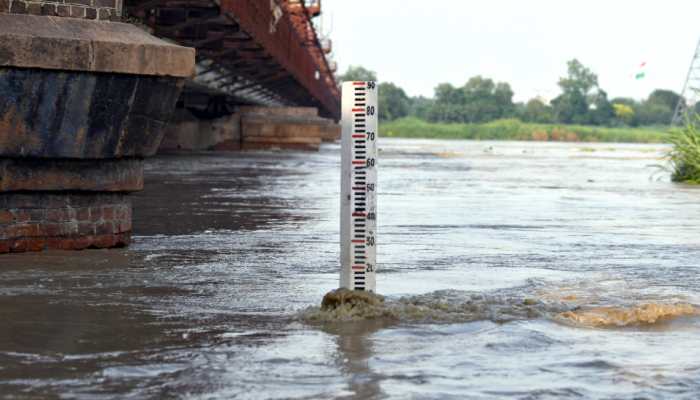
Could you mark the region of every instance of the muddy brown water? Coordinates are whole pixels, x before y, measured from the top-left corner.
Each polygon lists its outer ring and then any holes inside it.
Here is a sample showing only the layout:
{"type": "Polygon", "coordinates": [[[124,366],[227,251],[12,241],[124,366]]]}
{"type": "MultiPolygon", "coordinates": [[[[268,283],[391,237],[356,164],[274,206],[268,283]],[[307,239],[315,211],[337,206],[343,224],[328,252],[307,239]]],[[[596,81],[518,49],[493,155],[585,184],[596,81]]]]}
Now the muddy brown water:
{"type": "Polygon", "coordinates": [[[385,295],[390,318],[362,319],[362,315],[328,315],[307,307],[318,306],[324,293],[337,286],[339,153],[337,145],[325,145],[319,153],[260,152],[156,157],[147,162],[146,190],[134,197],[134,244],[128,249],[0,255],[0,398],[58,398],[81,399],[144,398],[246,399],[275,398],[467,398],[472,399],[624,398],[693,399],[700,396],[700,241],[700,188],[673,184],[656,167],[666,147],[654,145],[575,144],[382,139],[381,143],[378,290],[385,295]]]}

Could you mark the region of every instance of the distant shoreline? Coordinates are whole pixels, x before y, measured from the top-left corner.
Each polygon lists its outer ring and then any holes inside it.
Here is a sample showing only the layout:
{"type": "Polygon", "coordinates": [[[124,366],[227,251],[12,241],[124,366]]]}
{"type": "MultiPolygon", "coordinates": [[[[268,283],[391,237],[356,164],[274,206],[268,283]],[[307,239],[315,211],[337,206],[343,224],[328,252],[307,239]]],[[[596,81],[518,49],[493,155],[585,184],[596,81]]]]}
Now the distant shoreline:
{"type": "Polygon", "coordinates": [[[505,119],[484,123],[473,124],[457,123],[434,123],[416,118],[409,117],[380,123],[380,135],[386,137],[483,140],[513,140],[536,141],[587,142],[627,143],[669,143],[669,127],[650,128],[585,126],[579,125],[526,123],[516,119],[505,119]]]}

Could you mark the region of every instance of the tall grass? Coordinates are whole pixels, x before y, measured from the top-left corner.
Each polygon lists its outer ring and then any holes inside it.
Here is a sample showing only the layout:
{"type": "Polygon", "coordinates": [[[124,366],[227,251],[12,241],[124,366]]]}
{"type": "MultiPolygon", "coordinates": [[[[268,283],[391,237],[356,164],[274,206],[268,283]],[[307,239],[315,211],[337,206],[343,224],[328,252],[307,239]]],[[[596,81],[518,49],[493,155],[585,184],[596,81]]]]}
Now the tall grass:
{"type": "Polygon", "coordinates": [[[433,123],[411,117],[388,122],[382,122],[380,127],[382,135],[392,137],[421,138],[452,139],[489,140],[529,140],[552,141],[607,142],[661,143],[668,141],[668,134],[665,128],[631,128],[625,127],[615,128],[573,125],[526,123],[516,119],[504,119],[482,124],[444,123],[433,123]]]}
{"type": "Polygon", "coordinates": [[[668,156],[672,169],[672,180],[676,182],[683,182],[687,183],[700,184],[700,118],[694,121],[688,121],[684,128],[671,133],[670,138],[673,147],[668,156]]]}

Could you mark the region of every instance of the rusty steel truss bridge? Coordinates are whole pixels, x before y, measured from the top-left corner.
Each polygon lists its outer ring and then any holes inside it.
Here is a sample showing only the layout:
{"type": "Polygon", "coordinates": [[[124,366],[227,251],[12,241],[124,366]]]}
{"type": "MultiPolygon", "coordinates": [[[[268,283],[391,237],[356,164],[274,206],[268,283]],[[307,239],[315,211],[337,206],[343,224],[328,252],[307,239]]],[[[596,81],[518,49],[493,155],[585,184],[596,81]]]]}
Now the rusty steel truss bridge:
{"type": "Polygon", "coordinates": [[[187,84],[180,105],[204,116],[226,115],[235,105],[244,104],[317,107],[322,116],[338,119],[340,111],[340,93],[334,77],[335,64],[328,61],[327,55],[331,50],[330,41],[322,40],[314,27],[313,19],[321,13],[321,0],[126,0],[124,10],[128,21],[146,26],[155,36],[196,49],[196,77],[187,84]]]}

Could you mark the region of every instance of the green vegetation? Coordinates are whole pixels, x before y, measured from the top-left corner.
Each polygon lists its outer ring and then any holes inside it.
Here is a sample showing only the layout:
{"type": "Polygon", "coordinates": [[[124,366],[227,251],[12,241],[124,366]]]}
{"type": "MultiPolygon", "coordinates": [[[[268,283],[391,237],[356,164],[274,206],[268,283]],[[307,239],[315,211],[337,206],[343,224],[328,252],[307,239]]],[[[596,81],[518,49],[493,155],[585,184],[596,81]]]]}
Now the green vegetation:
{"type": "MultiPolygon", "coordinates": [[[[627,98],[608,99],[608,95],[599,85],[598,76],[578,60],[574,59],[567,63],[567,73],[557,81],[562,93],[553,99],[535,98],[523,103],[513,102],[514,93],[509,84],[480,76],[471,77],[461,88],[448,83],[436,85],[433,98],[407,96],[404,90],[390,82],[379,83],[379,114],[381,122],[397,121],[387,126],[400,127],[401,136],[484,138],[515,138],[538,139],[546,135],[550,140],[559,140],[563,137],[582,140],[617,141],[660,141],[678,103],[684,101],[680,95],[669,90],[655,90],[645,100],[639,101],[627,98]],[[429,132],[427,122],[435,123],[429,127],[440,132],[429,132]],[[507,132],[495,133],[492,129],[507,129],[507,132]],[[409,122],[417,126],[410,128],[409,122]]],[[[338,80],[377,80],[376,73],[359,66],[352,66],[338,80]]],[[[700,112],[700,102],[695,106],[700,112]]]]}
{"type": "Polygon", "coordinates": [[[700,118],[695,123],[689,122],[685,128],[675,131],[670,136],[670,141],[673,145],[673,148],[668,155],[672,168],[672,180],[676,182],[682,182],[696,184],[700,184],[700,118]]]}
{"type": "Polygon", "coordinates": [[[484,123],[432,123],[413,117],[407,117],[396,120],[380,122],[381,136],[389,137],[452,139],[490,140],[517,140],[603,142],[621,142],[660,143],[669,141],[669,135],[665,129],[620,127],[606,127],[575,125],[533,123],[522,122],[517,119],[502,119],[484,123]]]}
{"type": "Polygon", "coordinates": [[[361,66],[352,66],[351,64],[345,74],[339,76],[339,81],[377,81],[376,73],[365,68],[361,66]]]}

